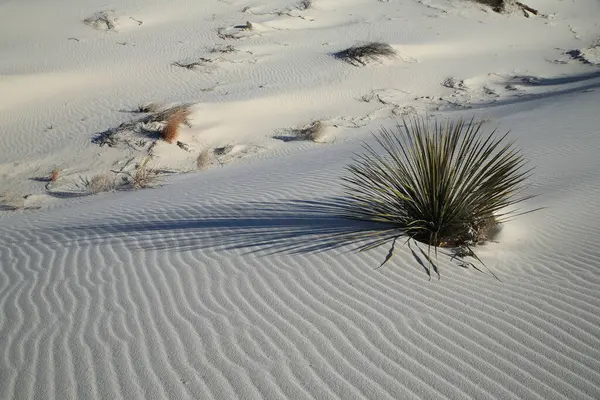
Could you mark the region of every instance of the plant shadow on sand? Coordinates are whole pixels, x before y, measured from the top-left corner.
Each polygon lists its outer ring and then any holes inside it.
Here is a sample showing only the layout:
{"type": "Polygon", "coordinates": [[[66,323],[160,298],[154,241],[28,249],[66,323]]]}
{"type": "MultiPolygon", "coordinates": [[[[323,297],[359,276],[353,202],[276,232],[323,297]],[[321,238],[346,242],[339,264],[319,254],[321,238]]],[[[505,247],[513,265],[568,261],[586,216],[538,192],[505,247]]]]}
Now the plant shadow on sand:
{"type": "MultiPolygon", "coordinates": [[[[156,219],[143,221],[135,215],[128,215],[126,219],[100,225],[69,226],[53,231],[57,240],[68,243],[81,242],[85,245],[121,245],[133,250],[169,251],[220,250],[243,250],[242,254],[270,255],[275,254],[304,254],[344,248],[348,252],[365,250],[382,245],[392,246],[384,262],[390,258],[397,238],[401,244],[406,240],[395,227],[383,224],[351,220],[343,216],[345,198],[333,198],[322,201],[288,200],[280,202],[255,202],[244,205],[220,205],[217,209],[199,208],[191,213],[189,208],[179,214],[176,210],[155,215],[156,219]],[[189,214],[206,216],[186,218],[189,214]]],[[[427,256],[418,243],[410,246],[413,256],[429,275],[427,256]],[[415,250],[415,245],[420,250],[421,256],[415,250]]]]}
{"type": "Polygon", "coordinates": [[[525,93],[518,96],[479,104],[472,104],[472,109],[485,108],[524,103],[547,98],[555,98],[559,96],[585,92],[600,89],[600,71],[595,71],[586,73],[550,78],[543,78],[532,76],[521,75],[512,77],[503,82],[504,84],[525,87],[536,88],[534,87],[549,89],[540,93],[525,93]],[[550,88],[557,88],[553,90],[550,88]]]}

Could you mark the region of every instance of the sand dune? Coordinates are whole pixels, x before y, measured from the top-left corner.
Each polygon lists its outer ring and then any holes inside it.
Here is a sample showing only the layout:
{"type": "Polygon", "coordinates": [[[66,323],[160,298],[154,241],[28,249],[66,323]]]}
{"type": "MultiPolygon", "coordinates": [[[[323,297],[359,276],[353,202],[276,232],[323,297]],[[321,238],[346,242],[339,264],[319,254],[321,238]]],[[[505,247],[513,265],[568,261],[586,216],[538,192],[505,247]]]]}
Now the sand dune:
{"type": "MultiPolygon", "coordinates": [[[[546,15],[527,19],[520,14],[502,15],[460,1],[314,1],[311,9],[299,10],[297,1],[233,2],[211,1],[207,4],[115,2],[115,16],[125,20],[114,33],[92,28],[81,21],[106,7],[97,2],[0,2],[0,111],[0,190],[26,196],[24,210],[0,210],[0,398],[231,399],[277,398],[455,399],[600,399],[600,272],[599,227],[600,77],[597,66],[569,56],[567,50],[592,48],[599,33],[593,14],[600,6],[592,0],[573,6],[560,1],[527,1],[546,15]],[[393,258],[380,269],[390,245],[359,253],[364,225],[336,217],[336,205],[342,195],[340,180],[351,157],[380,125],[393,126],[399,116],[425,112],[441,118],[477,115],[510,130],[535,169],[529,191],[538,195],[524,206],[543,209],[506,223],[496,241],[479,247],[478,254],[495,276],[452,259],[444,250],[438,256],[439,279],[429,276],[419,244],[397,245],[393,258]],[[180,124],[180,138],[190,149],[159,141],[152,147],[159,167],[172,170],[155,189],[117,191],[89,196],[67,190],[71,181],[119,167],[146,152],[125,146],[102,147],[92,142],[94,135],[145,114],[124,113],[151,101],[165,105],[190,103],[190,125],[180,124]],[[399,57],[357,68],[334,58],[332,53],[362,40],[385,40],[401,53],[399,57]],[[318,120],[328,124],[326,143],[277,140],[277,133],[318,120]],[[214,70],[178,68],[172,62],[208,56],[214,43],[235,45],[237,52],[223,53],[214,70]],[[214,156],[208,169],[191,174],[198,151],[232,144],[230,153],[214,156]],[[41,176],[57,164],[66,167],[63,178],[47,191],[41,176]],[[58,27],[39,42],[32,38],[50,24],[49,10],[64,10],[58,27]],[[249,20],[258,27],[237,39],[218,40],[219,27],[235,33],[249,20]],[[23,25],[23,14],[38,18],[39,24],[23,25]],[[79,45],[80,55],[62,56],[79,45]]],[[[136,125],[122,137],[149,140],[136,125]]]]}

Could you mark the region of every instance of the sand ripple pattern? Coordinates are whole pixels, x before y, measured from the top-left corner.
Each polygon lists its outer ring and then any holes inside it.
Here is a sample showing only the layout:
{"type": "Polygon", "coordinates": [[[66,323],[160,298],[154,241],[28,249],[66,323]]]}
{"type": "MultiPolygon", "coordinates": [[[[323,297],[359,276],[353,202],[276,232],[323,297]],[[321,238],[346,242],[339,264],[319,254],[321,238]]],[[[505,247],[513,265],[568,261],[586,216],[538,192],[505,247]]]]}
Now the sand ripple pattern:
{"type": "Polygon", "coordinates": [[[388,251],[387,247],[357,254],[353,232],[357,225],[332,216],[329,200],[340,194],[335,183],[359,143],[342,143],[246,165],[239,164],[174,179],[167,187],[79,199],[48,211],[4,217],[0,226],[0,399],[404,399],[600,399],[600,250],[597,245],[600,222],[598,206],[600,173],[597,95],[568,105],[548,105],[508,118],[507,124],[520,127],[523,144],[538,166],[534,186],[547,209],[518,219],[503,230],[500,243],[483,247],[480,254],[503,282],[440,257],[441,280],[430,280],[413,255],[414,247],[399,246],[391,262],[376,270],[388,251]],[[543,115],[555,115],[551,126],[545,126],[543,115]],[[566,154],[570,162],[556,166],[566,154]]]}
{"type": "Polygon", "coordinates": [[[357,146],[350,144],[279,160],[267,160],[252,167],[237,166],[204,176],[201,186],[190,179],[163,190],[145,191],[76,205],[76,211],[59,209],[40,217],[6,218],[1,229],[0,310],[0,398],[113,398],[117,399],[350,398],[386,399],[413,398],[594,399],[600,397],[600,301],[597,294],[600,283],[599,250],[585,239],[600,220],[591,199],[597,195],[597,188],[582,181],[578,195],[553,199],[556,208],[568,200],[577,206],[552,216],[530,242],[526,258],[511,254],[500,256],[494,268],[503,281],[442,261],[442,279],[430,281],[407,248],[400,248],[388,266],[374,271],[388,249],[364,253],[353,252],[354,242],[323,240],[329,228],[344,229],[345,223],[318,213],[307,192],[331,193],[330,182],[343,172],[336,165],[357,146]],[[257,198],[255,187],[263,188],[257,198]]]}

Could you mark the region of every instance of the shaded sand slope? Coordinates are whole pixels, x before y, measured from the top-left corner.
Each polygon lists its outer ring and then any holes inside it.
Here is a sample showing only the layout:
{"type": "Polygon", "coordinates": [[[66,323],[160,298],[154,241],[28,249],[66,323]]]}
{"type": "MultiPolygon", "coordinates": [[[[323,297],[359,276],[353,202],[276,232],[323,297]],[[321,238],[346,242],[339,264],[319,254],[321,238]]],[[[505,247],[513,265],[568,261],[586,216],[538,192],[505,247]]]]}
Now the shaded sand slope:
{"type": "Polygon", "coordinates": [[[407,399],[411,398],[594,399],[600,398],[600,271],[598,185],[600,178],[599,89],[486,109],[505,128],[514,128],[514,135],[537,168],[531,190],[541,195],[527,204],[531,207],[546,206],[545,210],[519,218],[505,227],[499,241],[480,248],[481,257],[503,282],[440,257],[441,280],[430,280],[414,256],[419,248],[398,247],[392,261],[376,271],[388,248],[356,254],[352,238],[330,236],[333,232],[351,233],[358,226],[333,218],[321,205],[339,194],[338,179],[358,143],[343,143],[258,163],[213,169],[197,176],[179,176],[166,188],[128,193],[110,194],[67,201],[68,206],[45,213],[4,216],[0,228],[0,398],[197,398],[280,398],[407,399]]]}

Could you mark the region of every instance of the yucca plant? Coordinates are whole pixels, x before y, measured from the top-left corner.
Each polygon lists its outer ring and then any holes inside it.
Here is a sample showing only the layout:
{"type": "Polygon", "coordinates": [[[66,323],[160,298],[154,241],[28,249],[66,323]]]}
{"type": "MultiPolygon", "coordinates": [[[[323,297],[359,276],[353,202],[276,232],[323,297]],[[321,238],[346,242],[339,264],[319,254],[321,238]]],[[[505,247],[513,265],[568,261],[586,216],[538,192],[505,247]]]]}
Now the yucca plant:
{"type": "Polygon", "coordinates": [[[464,120],[441,122],[416,117],[398,124],[395,130],[382,129],[379,135],[375,135],[376,142],[383,150],[382,156],[370,145],[364,144],[365,153],[354,158],[354,163],[348,167],[350,175],[343,178],[345,191],[348,199],[344,215],[349,218],[376,222],[385,224],[398,233],[395,237],[404,237],[428,244],[428,249],[442,247],[466,247],[473,256],[471,246],[487,238],[491,229],[522,212],[510,207],[531,197],[523,194],[525,183],[531,172],[520,150],[515,147],[514,143],[506,140],[508,133],[496,136],[497,128],[486,134],[482,133],[484,121],[464,120]]]}

